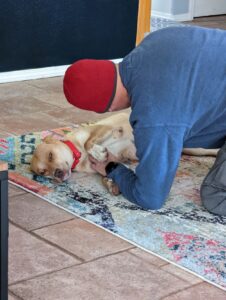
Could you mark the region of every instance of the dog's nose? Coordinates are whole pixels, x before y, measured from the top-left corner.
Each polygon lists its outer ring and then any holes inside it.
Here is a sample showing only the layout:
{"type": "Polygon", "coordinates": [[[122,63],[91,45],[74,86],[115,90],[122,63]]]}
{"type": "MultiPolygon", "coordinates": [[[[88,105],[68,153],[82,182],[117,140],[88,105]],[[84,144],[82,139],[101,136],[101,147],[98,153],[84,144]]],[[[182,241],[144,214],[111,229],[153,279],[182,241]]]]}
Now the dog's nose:
{"type": "Polygon", "coordinates": [[[63,178],[64,174],[64,172],[60,169],[56,169],[54,173],[54,177],[61,178],[63,178]]]}

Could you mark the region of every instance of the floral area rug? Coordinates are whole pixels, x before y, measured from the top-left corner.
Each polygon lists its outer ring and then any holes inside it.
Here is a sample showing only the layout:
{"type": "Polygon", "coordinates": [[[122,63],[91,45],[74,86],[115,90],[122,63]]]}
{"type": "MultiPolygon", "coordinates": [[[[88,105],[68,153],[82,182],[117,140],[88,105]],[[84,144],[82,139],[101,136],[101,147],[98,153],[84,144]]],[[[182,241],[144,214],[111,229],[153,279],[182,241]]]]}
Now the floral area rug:
{"type": "Polygon", "coordinates": [[[226,217],[221,217],[208,213],[201,205],[199,194],[199,188],[203,178],[213,163],[215,158],[207,157],[199,157],[183,156],[169,197],[164,207],[157,211],[147,211],[129,202],[121,196],[115,197],[110,195],[102,185],[99,176],[74,173],[68,181],[61,184],[56,184],[52,180],[32,174],[29,169],[31,156],[36,146],[46,136],[51,134],[60,139],[74,128],[67,127],[49,131],[29,134],[0,140],[0,159],[9,162],[9,177],[11,182],[29,191],[53,204],[102,228],[156,255],[181,267],[222,288],[226,288],[226,217]]]}

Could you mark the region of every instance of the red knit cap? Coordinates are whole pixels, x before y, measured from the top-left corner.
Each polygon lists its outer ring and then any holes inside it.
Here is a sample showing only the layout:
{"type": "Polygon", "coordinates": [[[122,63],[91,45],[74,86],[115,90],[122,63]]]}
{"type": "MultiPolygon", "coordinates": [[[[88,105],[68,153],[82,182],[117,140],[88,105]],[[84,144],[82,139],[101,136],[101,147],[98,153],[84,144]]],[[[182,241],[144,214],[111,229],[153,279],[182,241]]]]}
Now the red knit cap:
{"type": "Polygon", "coordinates": [[[94,111],[100,113],[106,112],[109,108],[115,95],[116,87],[117,76],[116,67],[114,63],[108,60],[99,60],[83,59],[85,60],[80,60],[71,65],[67,70],[64,77],[64,93],[69,103],[79,108],[86,110],[94,111]]]}

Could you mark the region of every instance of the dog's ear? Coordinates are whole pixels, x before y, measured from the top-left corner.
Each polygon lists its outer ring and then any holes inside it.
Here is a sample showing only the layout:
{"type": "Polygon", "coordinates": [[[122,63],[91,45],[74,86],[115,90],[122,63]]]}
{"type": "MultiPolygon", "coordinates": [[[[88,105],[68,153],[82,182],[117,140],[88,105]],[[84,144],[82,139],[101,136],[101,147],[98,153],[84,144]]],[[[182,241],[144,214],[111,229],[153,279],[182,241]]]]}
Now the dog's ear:
{"type": "Polygon", "coordinates": [[[52,144],[60,142],[55,138],[54,139],[53,135],[48,135],[50,136],[46,136],[43,140],[43,142],[47,144],[52,144]]]}

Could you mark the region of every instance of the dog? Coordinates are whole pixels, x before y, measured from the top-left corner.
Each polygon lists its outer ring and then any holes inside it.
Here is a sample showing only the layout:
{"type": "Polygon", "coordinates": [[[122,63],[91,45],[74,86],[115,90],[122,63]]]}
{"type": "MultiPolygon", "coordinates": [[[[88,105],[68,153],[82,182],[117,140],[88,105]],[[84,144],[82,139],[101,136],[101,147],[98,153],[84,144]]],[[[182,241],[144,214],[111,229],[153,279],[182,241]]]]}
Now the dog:
{"type": "MultiPolygon", "coordinates": [[[[95,172],[91,167],[88,157],[89,154],[99,161],[106,161],[109,152],[115,157],[115,161],[121,163],[134,162],[138,161],[136,155],[136,151],[132,129],[129,123],[129,114],[125,112],[122,113],[119,113],[103,119],[93,124],[88,124],[75,129],[65,137],[65,140],[58,140],[50,136],[46,137],[41,144],[37,146],[31,160],[31,170],[36,174],[44,176],[51,177],[57,181],[60,182],[67,180],[70,176],[72,171],[91,173],[95,172]]],[[[192,149],[188,148],[184,148],[182,153],[190,155],[207,155],[216,156],[217,153],[217,149],[208,149],[198,148],[192,149]]],[[[112,194],[116,195],[120,193],[119,189],[115,183],[105,177],[104,177],[102,181],[105,186],[112,194]]]]}
{"type": "MultiPolygon", "coordinates": [[[[66,135],[64,140],[58,140],[51,136],[47,136],[40,145],[38,145],[33,154],[30,165],[31,171],[38,175],[50,177],[59,182],[67,180],[70,176],[72,171],[91,173],[96,173],[91,167],[88,155],[92,156],[99,161],[106,161],[109,152],[115,157],[115,161],[122,163],[134,162],[137,161],[135,145],[131,127],[129,123],[129,114],[125,112],[122,113],[119,113],[103,119],[93,124],[86,124],[75,129],[70,134],[66,135]]],[[[115,195],[119,193],[118,187],[110,180],[103,178],[103,183],[111,193],[115,195]]]]}

